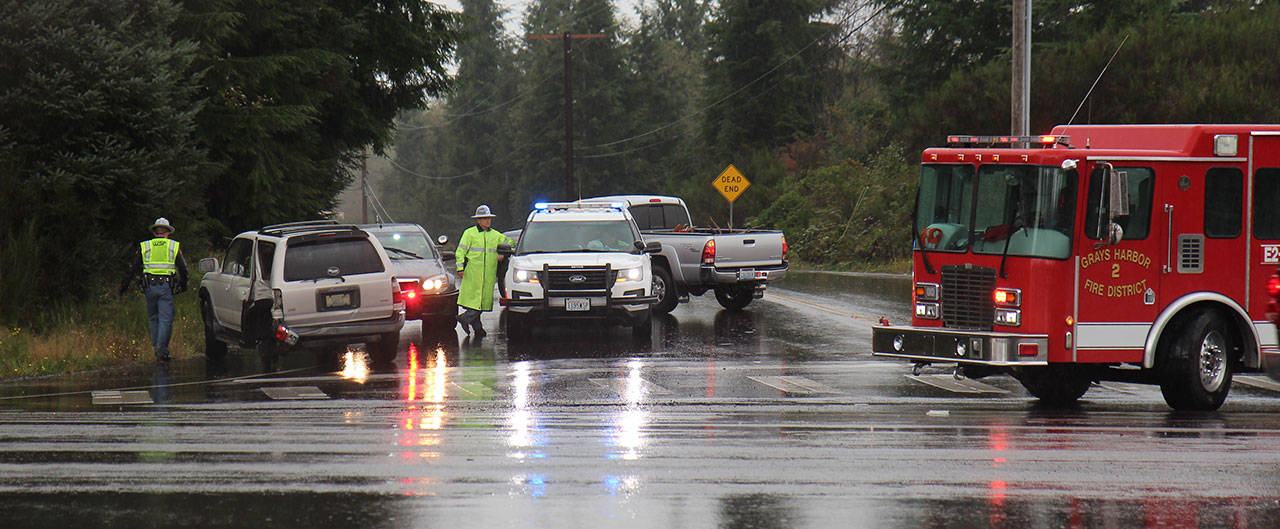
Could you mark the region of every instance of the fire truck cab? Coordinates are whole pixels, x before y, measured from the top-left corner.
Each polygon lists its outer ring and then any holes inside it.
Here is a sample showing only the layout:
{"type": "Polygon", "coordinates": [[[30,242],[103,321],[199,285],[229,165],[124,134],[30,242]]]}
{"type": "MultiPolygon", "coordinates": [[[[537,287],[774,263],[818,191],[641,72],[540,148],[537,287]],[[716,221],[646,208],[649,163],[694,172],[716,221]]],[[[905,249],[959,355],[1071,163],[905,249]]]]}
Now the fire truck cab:
{"type": "Polygon", "coordinates": [[[925,363],[955,363],[967,375],[976,377],[1001,372],[1011,374],[1042,402],[1061,405],[1077,401],[1097,379],[1159,384],[1166,401],[1174,409],[1217,410],[1229,392],[1233,374],[1280,362],[1276,327],[1269,322],[1267,282],[1280,263],[1280,125],[1076,125],[1055,127],[1049,135],[1028,137],[950,135],[947,147],[924,150],[914,227],[913,291],[914,313],[910,325],[876,326],[873,331],[873,354],[925,363]]]}

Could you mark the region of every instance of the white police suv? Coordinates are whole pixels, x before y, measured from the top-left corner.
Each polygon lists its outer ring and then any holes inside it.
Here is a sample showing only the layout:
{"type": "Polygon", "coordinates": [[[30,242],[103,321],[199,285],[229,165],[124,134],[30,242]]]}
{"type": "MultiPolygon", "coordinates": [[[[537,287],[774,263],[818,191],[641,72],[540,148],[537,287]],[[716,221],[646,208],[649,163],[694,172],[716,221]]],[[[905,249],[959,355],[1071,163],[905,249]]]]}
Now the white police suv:
{"type": "Polygon", "coordinates": [[[526,337],[534,326],[553,321],[593,320],[632,326],[637,336],[648,337],[651,326],[651,306],[659,300],[654,294],[650,255],[662,250],[659,244],[645,244],[625,204],[599,203],[538,203],[530,214],[515,247],[500,244],[498,251],[510,259],[505,278],[504,304],[507,308],[507,329],[509,337],[526,337]]]}

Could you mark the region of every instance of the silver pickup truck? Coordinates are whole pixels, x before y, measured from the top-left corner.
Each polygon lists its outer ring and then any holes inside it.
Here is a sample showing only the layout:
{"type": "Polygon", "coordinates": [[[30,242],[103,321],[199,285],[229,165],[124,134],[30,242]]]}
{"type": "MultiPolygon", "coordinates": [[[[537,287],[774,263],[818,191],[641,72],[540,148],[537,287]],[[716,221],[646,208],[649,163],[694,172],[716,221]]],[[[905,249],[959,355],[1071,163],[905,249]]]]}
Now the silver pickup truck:
{"type": "Polygon", "coordinates": [[[686,205],[679,197],[640,195],[621,195],[584,199],[580,202],[625,202],[638,227],[645,242],[660,242],[662,253],[652,255],[655,294],[661,299],[652,309],[658,314],[670,312],[679,301],[687,301],[689,295],[700,295],[712,290],[721,305],[729,310],[741,310],[754,299],[762,297],[768,282],[784,278],[788,269],[785,235],[780,231],[770,230],[693,227],[686,205]]]}

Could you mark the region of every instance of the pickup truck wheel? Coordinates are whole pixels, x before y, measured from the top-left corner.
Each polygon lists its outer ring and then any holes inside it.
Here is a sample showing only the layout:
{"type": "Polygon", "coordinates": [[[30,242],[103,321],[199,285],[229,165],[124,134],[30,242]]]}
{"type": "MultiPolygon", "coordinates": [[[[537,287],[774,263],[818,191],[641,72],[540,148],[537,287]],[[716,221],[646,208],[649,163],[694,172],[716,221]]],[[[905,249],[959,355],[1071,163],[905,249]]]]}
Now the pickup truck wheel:
{"type": "Polygon", "coordinates": [[[1159,361],[1162,373],[1160,387],[1167,404],[1177,410],[1213,411],[1219,408],[1226,399],[1232,381],[1231,362],[1238,343],[1228,323],[1214,311],[1203,311],[1186,320],[1186,324],[1179,326],[1179,333],[1161,349],[1159,361]]]}
{"type": "Polygon", "coordinates": [[[743,286],[717,287],[715,290],[715,295],[718,302],[726,309],[733,311],[741,310],[751,303],[754,297],[754,289],[751,285],[743,286]]]}
{"type": "Polygon", "coordinates": [[[652,310],[659,314],[664,314],[668,313],[675,308],[679,300],[679,295],[671,274],[665,267],[655,266],[652,271],[653,279],[653,294],[659,298],[659,302],[652,306],[652,310]]]}
{"type": "Polygon", "coordinates": [[[1028,367],[1018,368],[1014,373],[1014,377],[1026,388],[1029,393],[1039,399],[1042,404],[1052,407],[1063,407],[1075,404],[1087,391],[1091,384],[1091,380],[1087,373],[1073,366],[1055,366],[1053,367],[1028,367]]]}
{"type": "Polygon", "coordinates": [[[372,361],[374,365],[381,366],[392,365],[398,354],[399,336],[399,332],[393,332],[380,335],[380,339],[372,348],[372,361]]]}
{"type": "Polygon", "coordinates": [[[204,326],[205,350],[206,357],[213,360],[221,360],[225,358],[228,350],[227,344],[217,339],[217,325],[216,318],[210,303],[206,298],[201,302],[201,313],[204,326]]]}

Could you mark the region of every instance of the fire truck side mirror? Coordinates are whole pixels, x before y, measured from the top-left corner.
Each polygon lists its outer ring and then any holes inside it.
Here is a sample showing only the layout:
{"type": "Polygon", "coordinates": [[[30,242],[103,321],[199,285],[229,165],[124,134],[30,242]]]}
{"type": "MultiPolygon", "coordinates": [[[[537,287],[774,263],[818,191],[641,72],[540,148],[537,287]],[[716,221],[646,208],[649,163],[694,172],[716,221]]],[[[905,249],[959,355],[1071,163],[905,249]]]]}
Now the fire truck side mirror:
{"type": "Polygon", "coordinates": [[[1110,245],[1115,245],[1120,243],[1123,238],[1123,229],[1117,222],[1111,222],[1108,227],[1107,242],[1110,245]]]}

